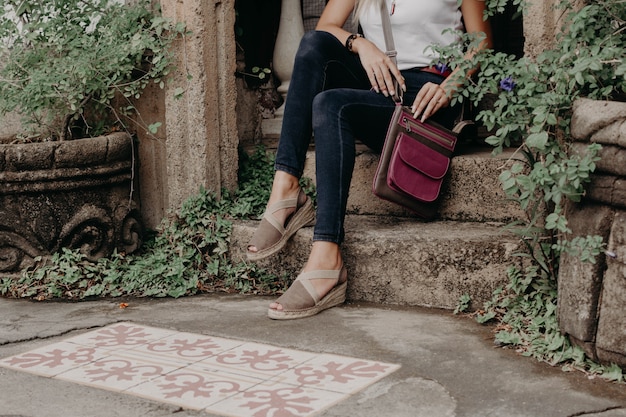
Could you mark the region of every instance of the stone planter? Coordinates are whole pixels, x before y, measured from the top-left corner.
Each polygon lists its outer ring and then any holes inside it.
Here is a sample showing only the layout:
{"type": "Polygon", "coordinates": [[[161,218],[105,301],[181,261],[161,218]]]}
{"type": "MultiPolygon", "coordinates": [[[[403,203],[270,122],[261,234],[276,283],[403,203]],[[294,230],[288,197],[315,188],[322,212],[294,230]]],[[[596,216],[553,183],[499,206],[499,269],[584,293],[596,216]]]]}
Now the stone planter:
{"type": "Polygon", "coordinates": [[[586,195],[580,204],[570,204],[567,208],[568,221],[574,236],[601,235],[606,245],[606,255],[601,255],[596,264],[584,263],[573,257],[563,255],[560,266],[558,294],[558,312],[560,328],[574,344],[581,346],[591,358],[606,364],[615,363],[626,369],[626,274],[626,103],[585,100],[575,102],[571,133],[574,140],[574,149],[583,152],[590,141],[602,144],[599,161],[586,195]]]}
{"type": "Polygon", "coordinates": [[[47,256],[64,248],[79,249],[91,260],[110,255],[114,249],[128,253],[135,251],[141,244],[143,229],[137,204],[131,196],[133,179],[133,140],[125,133],[116,133],[108,136],[71,141],[0,145],[0,273],[4,275],[14,274],[31,265],[36,256],[47,256]]]}

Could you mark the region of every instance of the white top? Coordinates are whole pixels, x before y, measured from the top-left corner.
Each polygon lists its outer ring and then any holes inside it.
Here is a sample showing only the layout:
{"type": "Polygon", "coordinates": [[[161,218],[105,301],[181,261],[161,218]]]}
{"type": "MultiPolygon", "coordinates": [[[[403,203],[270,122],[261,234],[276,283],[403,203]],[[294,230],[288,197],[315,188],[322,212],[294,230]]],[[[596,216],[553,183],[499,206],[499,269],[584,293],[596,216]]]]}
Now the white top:
{"type": "MultiPolygon", "coordinates": [[[[418,67],[429,66],[437,56],[428,46],[435,44],[442,45],[450,45],[458,40],[458,35],[451,31],[444,33],[447,29],[464,30],[461,20],[462,16],[457,0],[395,0],[395,7],[394,12],[390,17],[397,57],[398,69],[403,70],[418,67]]],[[[360,21],[364,36],[382,50],[386,51],[379,6],[374,6],[367,10],[363,11],[360,21]]],[[[392,0],[386,0],[388,9],[392,11],[392,0]]]]}

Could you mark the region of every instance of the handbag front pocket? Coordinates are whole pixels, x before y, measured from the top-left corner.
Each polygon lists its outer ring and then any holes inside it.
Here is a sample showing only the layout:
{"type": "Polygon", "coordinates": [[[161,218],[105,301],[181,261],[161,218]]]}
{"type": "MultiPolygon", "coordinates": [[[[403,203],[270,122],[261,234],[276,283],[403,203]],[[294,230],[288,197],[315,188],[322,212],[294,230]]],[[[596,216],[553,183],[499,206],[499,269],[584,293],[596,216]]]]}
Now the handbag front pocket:
{"type": "MultiPolygon", "coordinates": [[[[450,165],[450,158],[440,153],[403,132],[399,132],[390,160],[387,181],[390,188],[402,192],[422,201],[433,202],[438,198],[443,181],[450,165]]],[[[421,138],[427,141],[428,138],[421,138]]]]}

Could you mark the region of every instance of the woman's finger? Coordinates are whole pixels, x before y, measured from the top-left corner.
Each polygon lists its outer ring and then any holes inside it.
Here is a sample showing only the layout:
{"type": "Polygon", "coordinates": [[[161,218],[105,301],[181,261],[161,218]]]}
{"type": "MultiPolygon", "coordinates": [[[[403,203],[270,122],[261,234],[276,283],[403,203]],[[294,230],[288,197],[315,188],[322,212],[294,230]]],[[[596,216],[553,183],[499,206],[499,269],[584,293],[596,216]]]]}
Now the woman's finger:
{"type": "Polygon", "coordinates": [[[432,98],[434,96],[435,92],[432,87],[432,83],[426,83],[420,90],[416,96],[412,107],[413,115],[416,118],[423,113],[426,107],[432,98]]]}
{"type": "Polygon", "coordinates": [[[421,121],[423,122],[427,119],[443,106],[441,104],[443,97],[442,92],[440,88],[436,87],[431,89],[433,93],[431,97],[427,102],[426,108],[424,110],[422,114],[421,121]]]}
{"type": "Polygon", "coordinates": [[[389,72],[388,68],[382,67],[372,67],[374,68],[366,72],[368,75],[372,89],[378,93],[382,93],[386,96],[393,93],[394,88],[393,85],[393,80],[389,72]]]}
{"type": "Polygon", "coordinates": [[[366,70],[366,72],[369,80],[373,90],[377,93],[381,92],[380,91],[378,84],[377,77],[374,69],[372,68],[368,70],[366,70]]]}
{"type": "Polygon", "coordinates": [[[390,71],[388,67],[381,68],[381,74],[379,82],[379,86],[381,87],[381,90],[385,96],[387,96],[395,94],[395,89],[393,79],[391,75],[390,71]]]}
{"type": "Polygon", "coordinates": [[[359,56],[373,90],[378,93],[382,93],[386,96],[396,93],[396,79],[402,90],[406,91],[405,81],[400,72],[389,56],[376,47],[372,42],[361,42],[359,49],[359,56]]]}
{"type": "Polygon", "coordinates": [[[417,118],[421,115],[421,120],[424,121],[430,117],[440,109],[448,105],[449,104],[449,100],[443,89],[440,85],[433,83],[427,83],[422,87],[417,96],[412,107],[414,117],[417,118]]]}
{"type": "Polygon", "coordinates": [[[396,81],[398,77],[402,78],[402,77],[397,67],[389,57],[385,55],[385,58],[382,64],[383,68],[383,75],[384,81],[386,88],[390,95],[394,95],[399,92],[395,92],[396,86],[396,81]]]}

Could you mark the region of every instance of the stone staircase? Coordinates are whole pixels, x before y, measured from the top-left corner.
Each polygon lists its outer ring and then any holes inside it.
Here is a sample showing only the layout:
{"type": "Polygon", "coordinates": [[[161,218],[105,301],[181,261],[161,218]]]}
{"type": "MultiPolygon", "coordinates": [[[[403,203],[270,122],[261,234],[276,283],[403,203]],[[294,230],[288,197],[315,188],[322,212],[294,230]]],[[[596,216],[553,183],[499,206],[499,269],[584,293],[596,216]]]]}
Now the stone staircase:
{"type": "MultiPolygon", "coordinates": [[[[506,271],[511,264],[519,264],[521,259],[512,255],[519,249],[519,239],[504,231],[503,225],[524,215],[515,205],[507,200],[497,178],[503,167],[510,163],[513,153],[509,151],[497,157],[492,157],[490,148],[471,145],[461,148],[452,163],[449,179],[445,185],[438,220],[427,222],[421,220],[402,208],[377,198],[371,193],[371,183],[379,158],[364,148],[359,148],[351,187],[346,224],[346,237],[342,249],[349,276],[348,300],[406,306],[421,306],[448,309],[455,308],[461,296],[467,293],[472,299],[471,309],[477,309],[491,297],[493,290],[507,282],[506,271]]],[[[278,274],[297,275],[308,255],[313,229],[309,227],[299,231],[280,254],[259,264],[278,274]]],[[[245,248],[257,225],[255,220],[235,223],[230,250],[234,260],[245,259],[245,248]]],[[[313,149],[308,153],[305,175],[314,179],[315,155],[313,149]]]]}

